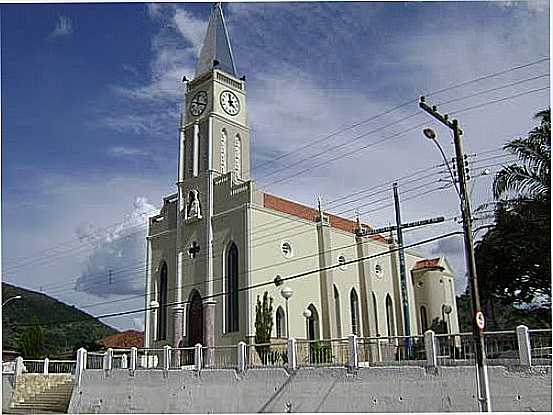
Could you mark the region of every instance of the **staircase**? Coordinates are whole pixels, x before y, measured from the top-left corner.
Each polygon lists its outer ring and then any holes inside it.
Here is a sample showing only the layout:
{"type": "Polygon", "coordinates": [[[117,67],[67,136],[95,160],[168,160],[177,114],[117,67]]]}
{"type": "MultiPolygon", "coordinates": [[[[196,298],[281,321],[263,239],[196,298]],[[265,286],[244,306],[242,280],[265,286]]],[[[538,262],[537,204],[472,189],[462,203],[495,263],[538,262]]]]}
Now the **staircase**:
{"type": "Polygon", "coordinates": [[[12,413],[66,413],[73,389],[74,377],[69,374],[23,374],[18,377],[11,407],[5,412],[12,413]]]}

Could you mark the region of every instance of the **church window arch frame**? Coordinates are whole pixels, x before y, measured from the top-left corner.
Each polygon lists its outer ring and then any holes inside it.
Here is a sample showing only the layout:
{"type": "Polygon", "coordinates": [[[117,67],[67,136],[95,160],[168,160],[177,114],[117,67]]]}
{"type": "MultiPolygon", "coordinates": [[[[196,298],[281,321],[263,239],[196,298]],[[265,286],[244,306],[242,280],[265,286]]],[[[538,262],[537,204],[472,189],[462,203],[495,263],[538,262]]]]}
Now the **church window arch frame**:
{"type": "Polygon", "coordinates": [[[155,321],[155,340],[167,340],[167,326],[168,320],[167,316],[168,290],[168,266],[166,261],[163,259],[159,262],[158,269],[155,281],[155,299],[157,302],[155,321]]]}
{"type": "Polygon", "coordinates": [[[351,333],[360,336],[361,334],[361,326],[359,306],[359,297],[356,290],[354,286],[350,291],[350,311],[351,329],[351,333]]]}
{"type": "Polygon", "coordinates": [[[419,317],[420,321],[421,333],[423,334],[429,329],[428,320],[428,308],[426,304],[421,304],[419,308],[419,317]]]}
{"type": "Polygon", "coordinates": [[[320,323],[320,319],[318,311],[315,305],[312,302],[307,308],[311,313],[310,317],[306,319],[306,323],[307,340],[317,340],[321,339],[321,335],[320,330],[321,330],[320,323]]]}
{"type": "Polygon", "coordinates": [[[242,179],[242,138],[238,132],[234,137],[234,143],[233,147],[234,155],[234,161],[233,170],[237,179],[242,179]]]}
{"type": "Polygon", "coordinates": [[[394,310],[394,306],[392,298],[390,294],[388,293],[385,298],[386,323],[387,332],[387,336],[395,336],[396,334],[395,315],[394,310]]]}
{"type": "Polygon", "coordinates": [[[278,338],[282,338],[286,337],[286,319],[285,312],[282,306],[278,306],[278,307],[275,313],[275,323],[276,337],[278,338]]]}
{"type": "Polygon", "coordinates": [[[234,333],[239,331],[240,310],[239,303],[239,262],[240,258],[237,244],[231,239],[226,246],[223,264],[225,285],[224,289],[226,293],[224,303],[224,333],[234,333]]]}
{"type": "Polygon", "coordinates": [[[333,287],[334,299],[335,313],[336,329],[337,337],[340,338],[342,337],[342,328],[341,313],[340,294],[338,289],[336,285],[334,283],[333,287]]]}
{"type": "Polygon", "coordinates": [[[220,167],[221,173],[222,175],[226,173],[227,171],[227,150],[228,134],[226,128],[222,128],[221,130],[220,151],[220,167]]]}
{"type": "Polygon", "coordinates": [[[380,336],[379,330],[378,311],[378,305],[376,293],[373,290],[372,295],[373,308],[372,312],[374,317],[375,327],[375,334],[376,336],[380,336]]]}

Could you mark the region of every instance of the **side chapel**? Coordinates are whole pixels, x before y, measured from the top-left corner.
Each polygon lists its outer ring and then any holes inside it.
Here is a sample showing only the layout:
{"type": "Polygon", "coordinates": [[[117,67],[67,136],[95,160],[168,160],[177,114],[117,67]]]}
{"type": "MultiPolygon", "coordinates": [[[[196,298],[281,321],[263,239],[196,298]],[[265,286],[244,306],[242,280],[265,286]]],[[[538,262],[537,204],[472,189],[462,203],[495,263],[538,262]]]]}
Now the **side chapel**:
{"type": "MultiPolygon", "coordinates": [[[[145,347],[158,347],[166,344],[184,347],[200,343],[207,346],[236,344],[240,341],[253,342],[255,335],[255,309],[257,297],[267,291],[274,300],[273,338],[290,337],[313,339],[341,338],[353,333],[363,337],[402,335],[405,331],[397,254],[393,253],[350,264],[343,263],[387,251],[395,247],[393,240],[379,235],[366,236],[366,225],[260,191],[250,176],[250,131],[248,127],[245,78],[238,76],[220,2],[213,7],[194,79],[187,83],[185,103],[181,114],[177,192],[165,197],[159,214],[148,219],[147,246],[145,347]],[[244,288],[307,271],[325,269],[284,283],[295,292],[289,300],[287,319],[285,301],[280,293],[283,286],[277,287],[274,283],[250,289],[244,288]]],[[[405,253],[410,331],[414,334],[422,334],[436,318],[446,321],[448,333],[459,331],[453,273],[444,258],[426,259],[407,249],[405,253]]]]}

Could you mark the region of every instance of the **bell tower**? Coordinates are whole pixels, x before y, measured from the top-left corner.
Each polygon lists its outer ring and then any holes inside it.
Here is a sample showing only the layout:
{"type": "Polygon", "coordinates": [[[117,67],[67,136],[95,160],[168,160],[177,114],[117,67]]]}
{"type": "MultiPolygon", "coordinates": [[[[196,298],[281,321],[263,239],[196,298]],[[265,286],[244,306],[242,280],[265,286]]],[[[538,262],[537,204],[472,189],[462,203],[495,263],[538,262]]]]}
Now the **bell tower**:
{"type": "MultiPolygon", "coordinates": [[[[209,20],[206,34],[197,64],[194,79],[187,82],[184,103],[181,115],[179,139],[178,207],[176,245],[177,259],[176,293],[175,302],[180,303],[190,294],[181,288],[190,283],[196,284],[203,303],[203,344],[210,346],[214,344],[215,317],[215,307],[213,265],[213,180],[222,175],[230,173],[233,182],[249,181],[250,175],[250,137],[247,119],[245,77],[238,78],[221,4],[216,2],[213,7],[209,20]],[[196,253],[190,255],[191,246],[196,253]]],[[[175,330],[173,342],[176,347],[187,334],[184,330],[183,308],[176,306],[175,311],[175,330]]]]}

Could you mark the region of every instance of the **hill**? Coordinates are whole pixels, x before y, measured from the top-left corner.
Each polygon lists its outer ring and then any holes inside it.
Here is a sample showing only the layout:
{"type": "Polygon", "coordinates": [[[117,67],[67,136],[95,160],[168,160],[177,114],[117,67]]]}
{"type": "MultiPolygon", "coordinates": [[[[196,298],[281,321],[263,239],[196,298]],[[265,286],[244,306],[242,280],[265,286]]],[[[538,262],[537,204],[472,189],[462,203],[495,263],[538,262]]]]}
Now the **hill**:
{"type": "Polygon", "coordinates": [[[13,296],[21,295],[23,299],[12,301],[3,308],[2,323],[2,335],[3,349],[10,349],[20,351],[19,340],[24,331],[29,329],[29,324],[37,323],[41,326],[42,334],[42,351],[45,356],[53,356],[57,354],[73,350],[84,345],[91,344],[104,337],[118,333],[116,329],[112,328],[73,306],[70,306],[47,295],[15,286],[7,283],[2,283],[2,297],[4,301],[13,296]],[[51,324],[57,321],[76,321],[71,323],[57,324],[51,324]],[[14,326],[14,324],[21,324],[24,326],[14,326]]]}

